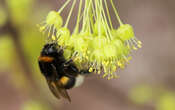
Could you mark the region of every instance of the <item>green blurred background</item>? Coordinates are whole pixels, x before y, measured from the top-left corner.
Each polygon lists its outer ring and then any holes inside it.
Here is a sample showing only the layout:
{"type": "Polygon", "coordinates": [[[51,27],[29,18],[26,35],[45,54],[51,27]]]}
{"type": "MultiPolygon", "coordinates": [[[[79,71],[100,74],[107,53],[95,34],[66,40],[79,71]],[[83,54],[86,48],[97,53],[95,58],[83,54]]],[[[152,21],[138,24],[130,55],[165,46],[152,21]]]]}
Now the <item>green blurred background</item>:
{"type": "MultiPolygon", "coordinates": [[[[140,39],[143,43],[143,48],[132,54],[133,58],[129,65],[125,69],[118,72],[121,78],[108,81],[104,79],[100,79],[94,75],[95,76],[88,77],[83,85],[78,88],[70,90],[69,93],[72,99],[72,103],[69,103],[65,100],[57,100],[50,92],[44,78],[39,71],[37,59],[44,44],[46,43],[44,35],[39,32],[36,25],[43,21],[49,10],[57,10],[66,0],[0,0],[0,110],[98,110],[96,109],[105,110],[175,110],[175,45],[175,13],[174,15],[175,6],[174,8],[175,0],[114,0],[118,8],[120,15],[124,22],[132,24],[135,30],[136,37],[140,39]]],[[[69,10],[65,9],[63,16],[65,18],[69,10]]],[[[72,17],[71,22],[75,22],[76,18],[72,17]]],[[[112,22],[117,22],[114,18],[112,22]]],[[[69,28],[72,28],[71,24],[69,28]]]]}

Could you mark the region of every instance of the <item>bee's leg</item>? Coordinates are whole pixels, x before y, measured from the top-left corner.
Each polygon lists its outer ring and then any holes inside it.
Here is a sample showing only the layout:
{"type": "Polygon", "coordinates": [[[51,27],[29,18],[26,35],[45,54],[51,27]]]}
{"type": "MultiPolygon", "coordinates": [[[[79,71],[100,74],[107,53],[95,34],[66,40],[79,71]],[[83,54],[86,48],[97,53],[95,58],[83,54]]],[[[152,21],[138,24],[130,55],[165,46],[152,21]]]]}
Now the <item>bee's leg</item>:
{"type": "Polygon", "coordinates": [[[68,65],[74,61],[71,59],[67,61],[64,63],[65,66],[68,65]]]}
{"type": "Polygon", "coordinates": [[[81,69],[80,74],[85,75],[87,75],[93,72],[89,72],[89,70],[82,70],[81,69]]]}
{"type": "Polygon", "coordinates": [[[64,63],[64,67],[65,67],[70,71],[74,73],[77,73],[78,71],[77,67],[73,64],[73,60],[71,58],[70,60],[64,63]]]}
{"type": "Polygon", "coordinates": [[[77,52],[72,55],[72,58],[69,59],[71,60],[66,61],[64,64],[66,65],[72,63],[75,58],[75,57],[77,54],[77,52]]]}

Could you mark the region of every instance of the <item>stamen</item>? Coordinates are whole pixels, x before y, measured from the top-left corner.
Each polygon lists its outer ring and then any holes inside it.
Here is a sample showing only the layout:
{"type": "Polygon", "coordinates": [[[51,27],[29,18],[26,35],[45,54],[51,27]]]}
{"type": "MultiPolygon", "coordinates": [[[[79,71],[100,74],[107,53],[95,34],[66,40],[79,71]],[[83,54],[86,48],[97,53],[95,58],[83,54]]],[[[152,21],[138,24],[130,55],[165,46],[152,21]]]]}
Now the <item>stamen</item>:
{"type": "Polygon", "coordinates": [[[67,27],[70,20],[70,18],[72,14],[72,12],[75,6],[76,2],[76,0],[74,0],[71,8],[69,14],[67,18],[67,20],[64,27],[67,27]]]}

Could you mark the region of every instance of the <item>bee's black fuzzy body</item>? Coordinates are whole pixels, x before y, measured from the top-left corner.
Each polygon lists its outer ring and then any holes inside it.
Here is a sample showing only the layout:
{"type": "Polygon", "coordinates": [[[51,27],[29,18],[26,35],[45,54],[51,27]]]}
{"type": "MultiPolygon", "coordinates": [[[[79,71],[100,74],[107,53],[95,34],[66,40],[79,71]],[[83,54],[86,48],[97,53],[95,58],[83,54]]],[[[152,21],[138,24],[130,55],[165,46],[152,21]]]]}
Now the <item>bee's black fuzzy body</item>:
{"type": "Polygon", "coordinates": [[[64,57],[63,54],[64,52],[57,43],[50,43],[52,44],[47,44],[44,46],[38,59],[39,65],[41,72],[45,77],[49,86],[50,89],[54,95],[58,98],[60,98],[60,95],[70,101],[70,98],[66,90],[74,87],[78,85],[79,85],[80,82],[81,84],[84,78],[83,75],[84,74],[90,73],[86,70],[79,71],[75,65],[72,60],[67,61],[64,57]]]}

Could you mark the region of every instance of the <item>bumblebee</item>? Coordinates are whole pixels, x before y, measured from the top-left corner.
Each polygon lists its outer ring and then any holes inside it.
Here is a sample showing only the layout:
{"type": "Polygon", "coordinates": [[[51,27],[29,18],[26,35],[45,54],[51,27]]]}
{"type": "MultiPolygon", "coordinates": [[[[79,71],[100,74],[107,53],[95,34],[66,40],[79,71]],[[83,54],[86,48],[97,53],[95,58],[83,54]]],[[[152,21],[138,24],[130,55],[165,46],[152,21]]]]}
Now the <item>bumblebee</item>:
{"type": "Polygon", "coordinates": [[[84,79],[84,77],[85,75],[91,73],[87,70],[78,70],[72,59],[68,60],[68,61],[64,58],[63,54],[64,52],[57,43],[51,43],[44,45],[44,46],[42,50],[38,59],[39,67],[41,72],[44,76],[45,77],[49,87],[54,96],[58,98],[59,99],[62,97],[66,99],[70,102],[71,102],[71,99],[67,92],[68,89],[79,86],[83,83],[84,79]]]}

